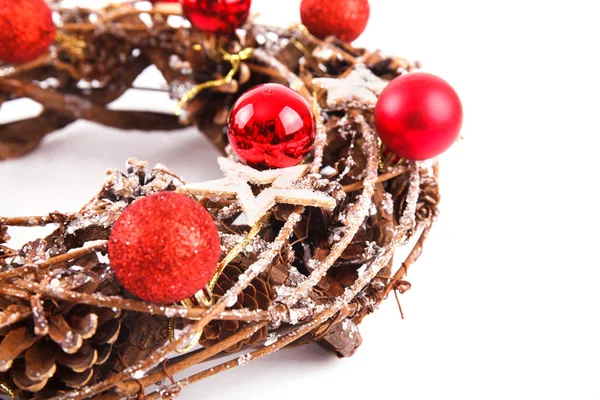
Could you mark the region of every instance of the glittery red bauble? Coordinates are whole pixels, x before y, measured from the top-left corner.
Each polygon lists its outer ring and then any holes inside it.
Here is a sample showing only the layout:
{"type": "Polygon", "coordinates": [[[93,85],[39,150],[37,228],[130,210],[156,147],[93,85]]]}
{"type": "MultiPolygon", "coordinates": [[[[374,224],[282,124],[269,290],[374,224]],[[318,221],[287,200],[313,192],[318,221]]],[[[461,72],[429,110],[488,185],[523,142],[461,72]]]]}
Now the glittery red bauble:
{"type": "Polygon", "coordinates": [[[299,164],[311,149],[315,138],[315,122],[313,112],[307,101],[295,91],[283,85],[270,83],[254,87],[241,96],[234,105],[229,117],[228,130],[229,142],[236,153],[243,162],[252,167],[260,169],[272,169],[288,167],[299,164]]]}
{"type": "Polygon", "coordinates": [[[0,60],[5,62],[18,64],[34,60],[45,52],[54,40],[55,34],[55,28],[52,18],[52,12],[43,0],[0,0],[0,60]]]}
{"type": "Polygon", "coordinates": [[[185,14],[193,26],[205,32],[209,32],[221,34],[228,34],[234,32],[237,28],[241,27],[248,18],[251,5],[251,0],[182,0],[183,9],[185,14]]]}
{"type": "Polygon", "coordinates": [[[139,199],[126,208],[113,226],[108,247],[110,262],[119,281],[129,291],[144,300],[161,303],[173,303],[192,296],[206,285],[215,273],[220,256],[220,239],[214,222],[208,212],[199,204],[186,196],[172,192],[162,192],[139,199]]]}
{"type": "Polygon", "coordinates": [[[380,96],[375,109],[375,123],[378,134],[386,148],[402,158],[414,160],[423,160],[432,158],[444,152],[456,141],[461,129],[463,113],[460,99],[452,87],[444,80],[434,75],[426,73],[410,73],[396,78],[384,89],[380,96]]]}
{"type": "Polygon", "coordinates": [[[370,8],[368,0],[303,0],[300,9],[302,23],[306,26],[310,33],[319,38],[323,39],[329,36],[335,36],[344,41],[351,42],[358,38],[362,33],[367,25],[370,12],[370,8]]]}

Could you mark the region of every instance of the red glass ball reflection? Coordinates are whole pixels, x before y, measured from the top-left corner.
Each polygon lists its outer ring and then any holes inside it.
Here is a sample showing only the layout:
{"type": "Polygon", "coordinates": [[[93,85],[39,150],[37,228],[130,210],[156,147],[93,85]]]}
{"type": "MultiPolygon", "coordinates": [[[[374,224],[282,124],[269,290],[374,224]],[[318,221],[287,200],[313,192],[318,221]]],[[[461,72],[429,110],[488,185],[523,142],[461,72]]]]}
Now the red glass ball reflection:
{"type": "Polygon", "coordinates": [[[434,75],[426,73],[410,73],[396,78],[384,89],[380,96],[375,109],[375,125],[380,138],[388,150],[403,158],[413,160],[423,160],[435,157],[449,148],[458,138],[462,124],[463,113],[461,101],[452,87],[444,80],[434,75]]]}
{"type": "Polygon", "coordinates": [[[192,296],[206,285],[215,273],[220,256],[220,240],[216,226],[212,218],[203,206],[186,196],[172,192],[161,192],[139,199],[125,209],[115,223],[112,229],[108,246],[108,250],[111,266],[120,283],[129,291],[144,300],[161,303],[173,303],[192,296]]]}
{"type": "Polygon", "coordinates": [[[55,27],[52,18],[52,12],[43,0],[0,0],[0,61],[18,64],[34,60],[48,50],[55,37],[55,27]]]}
{"type": "Polygon", "coordinates": [[[183,11],[193,26],[205,32],[224,34],[228,34],[234,32],[237,28],[241,27],[248,18],[251,5],[251,0],[182,0],[183,11]]]}
{"type": "Polygon", "coordinates": [[[259,169],[271,169],[289,167],[299,164],[311,149],[315,138],[315,121],[313,112],[307,101],[299,94],[293,90],[283,85],[270,83],[258,86],[248,91],[240,97],[233,107],[229,117],[228,132],[229,142],[240,159],[249,166],[259,169]]]}

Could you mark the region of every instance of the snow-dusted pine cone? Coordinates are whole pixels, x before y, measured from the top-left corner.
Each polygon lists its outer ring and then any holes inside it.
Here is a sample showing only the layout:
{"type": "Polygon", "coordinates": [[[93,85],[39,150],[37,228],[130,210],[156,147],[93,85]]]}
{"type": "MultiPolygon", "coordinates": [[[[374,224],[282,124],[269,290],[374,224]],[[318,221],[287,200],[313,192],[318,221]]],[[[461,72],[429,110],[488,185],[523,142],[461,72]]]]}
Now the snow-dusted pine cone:
{"type": "MultiPolygon", "coordinates": [[[[37,397],[44,398],[55,395],[62,390],[81,387],[95,380],[103,379],[111,368],[114,360],[113,345],[120,336],[123,312],[109,308],[102,308],[47,299],[39,295],[31,295],[29,302],[18,298],[4,297],[1,305],[0,324],[4,326],[0,343],[0,366],[2,382],[19,394],[19,398],[37,397]],[[6,326],[6,314],[21,319],[20,323],[6,326]],[[14,314],[14,310],[19,310],[19,314],[14,314]]],[[[60,272],[60,276],[54,276],[50,273],[39,281],[39,285],[48,285],[84,293],[100,293],[104,295],[115,295],[120,293],[119,287],[107,265],[98,263],[95,259],[83,264],[81,261],[60,272]]]]}

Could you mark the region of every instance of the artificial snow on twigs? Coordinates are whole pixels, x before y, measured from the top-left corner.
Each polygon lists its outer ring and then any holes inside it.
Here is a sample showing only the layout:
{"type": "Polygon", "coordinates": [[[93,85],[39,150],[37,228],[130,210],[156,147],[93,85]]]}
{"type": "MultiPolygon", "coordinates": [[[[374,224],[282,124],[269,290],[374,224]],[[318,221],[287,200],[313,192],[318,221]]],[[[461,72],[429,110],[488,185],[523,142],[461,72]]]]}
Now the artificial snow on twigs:
{"type": "Polygon", "coordinates": [[[336,207],[336,201],[330,196],[324,193],[305,188],[306,184],[299,181],[308,171],[309,165],[303,165],[285,168],[261,171],[220,156],[218,163],[225,176],[221,179],[198,183],[184,185],[178,189],[179,192],[215,198],[233,196],[237,198],[243,211],[244,218],[237,218],[234,224],[239,225],[243,224],[252,226],[277,203],[296,205],[321,207],[330,210],[336,207]],[[265,186],[270,185],[255,196],[250,184],[265,186]]]}
{"type": "Polygon", "coordinates": [[[327,90],[327,108],[331,110],[341,110],[349,107],[354,108],[366,108],[371,109],[375,107],[379,96],[388,83],[375,75],[364,64],[357,64],[345,78],[317,78],[313,80],[313,84],[327,90]]]}

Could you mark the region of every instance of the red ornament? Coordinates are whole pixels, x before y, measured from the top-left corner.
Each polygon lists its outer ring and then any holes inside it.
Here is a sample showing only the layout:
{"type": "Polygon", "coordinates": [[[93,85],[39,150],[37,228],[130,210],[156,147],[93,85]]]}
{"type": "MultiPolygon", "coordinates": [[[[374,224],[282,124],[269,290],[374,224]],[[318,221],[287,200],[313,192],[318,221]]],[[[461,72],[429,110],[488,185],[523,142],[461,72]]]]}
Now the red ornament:
{"type": "Polygon", "coordinates": [[[113,226],[108,247],[109,256],[113,271],[122,285],[132,293],[144,300],[161,303],[173,303],[192,296],[206,285],[215,273],[220,256],[220,239],[215,225],[210,215],[201,205],[188,197],[174,192],[161,192],[140,199],[126,208],[113,226]]]}
{"type": "Polygon", "coordinates": [[[370,8],[368,0],[302,0],[300,11],[302,23],[306,26],[310,33],[319,38],[324,39],[329,36],[335,36],[344,41],[351,42],[358,38],[362,33],[367,25],[370,12],[370,8]]]}
{"type": "Polygon", "coordinates": [[[229,117],[228,130],[229,143],[242,161],[253,168],[262,169],[271,169],[289,167],[299,164],[311,149],[315,138],[315,122],[313,112],[307,101],[295,91],[285,86],[278,84],[269,83],[257,86],[249,90],[240,97],[234,105],[229,117]]]}
{"type": "Polygon", "coordinates": [[[43,0],[0,0],[0,61],[18,64],[34,60],[48,50],[55,37],[55,27],[52,18],[52,12],[43,0]]]}
{"type": "Polygon", "coordinates": [[[386,148],[402,158],[414,160],[423,160],[435,157],[449,148],[456,140],[459,135],[462,123],[463,113],[460,99],[452,87],[444,80],[434,75],[426,73],[410,73],[396,78],[384,89],[380,96],[375,109],[375,123],[378,134],[386,148]]]}
{"type": "Polygon", "coordinates": [[[194,27],[206,32],[221,34],[230,34],[243,25],[248,18],[251,5],[251,0],[182,0],[183,9],[185,14],[194,27]]]}

